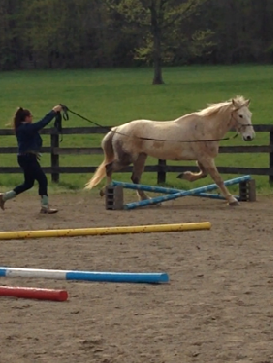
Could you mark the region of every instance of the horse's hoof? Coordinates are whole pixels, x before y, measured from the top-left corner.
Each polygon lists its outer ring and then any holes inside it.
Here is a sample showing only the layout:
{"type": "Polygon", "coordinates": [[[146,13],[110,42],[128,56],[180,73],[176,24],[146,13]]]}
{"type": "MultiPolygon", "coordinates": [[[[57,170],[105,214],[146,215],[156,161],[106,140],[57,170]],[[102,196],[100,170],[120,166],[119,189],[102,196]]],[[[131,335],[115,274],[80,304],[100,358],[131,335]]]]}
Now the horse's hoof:
{"type": "Polygon", "coordinates": [[[239,202],[237,201],[236,201],[229,203],[229,206],[239,206],[239,202]]]}
{"type": "Polygon", "coordinates": [[[101,189],[99,193],[99,194],[102,198],[105,194],[103,189],[101,189]]]}
{"type": "Polygon", "coordinates": [[[180,174],[175,178],[183,179],[184,173],[184,172],[180,174]]]}

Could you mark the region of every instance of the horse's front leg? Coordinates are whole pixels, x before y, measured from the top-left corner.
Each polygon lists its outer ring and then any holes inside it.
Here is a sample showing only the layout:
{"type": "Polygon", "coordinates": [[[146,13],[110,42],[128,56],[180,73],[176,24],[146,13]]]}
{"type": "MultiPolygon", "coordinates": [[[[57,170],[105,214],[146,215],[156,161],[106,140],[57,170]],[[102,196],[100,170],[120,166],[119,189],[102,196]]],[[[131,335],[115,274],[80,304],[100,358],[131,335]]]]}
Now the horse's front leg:
{"type": "Polygon", "coordinates": [[[205,168],[201,162],[198,161],[196,162],[200,170],[199,172],[195,173],[188,171],[182,173],[177,176],[177,178],[184,179],[191,182],[207,177],[207,172],[205,168]]]}
{"type": "Polygon", "coordinates": [[[239,204],[237,199],[232,195],[231,195],[229,191],[225,185],[223,180],[218,171],[216,167],[213,159],[204,159],[201,161],[203,166],[214,181],[221,191],[223,195],[227,200],[229,205],[230,205],[234,206],[239,204]]]}

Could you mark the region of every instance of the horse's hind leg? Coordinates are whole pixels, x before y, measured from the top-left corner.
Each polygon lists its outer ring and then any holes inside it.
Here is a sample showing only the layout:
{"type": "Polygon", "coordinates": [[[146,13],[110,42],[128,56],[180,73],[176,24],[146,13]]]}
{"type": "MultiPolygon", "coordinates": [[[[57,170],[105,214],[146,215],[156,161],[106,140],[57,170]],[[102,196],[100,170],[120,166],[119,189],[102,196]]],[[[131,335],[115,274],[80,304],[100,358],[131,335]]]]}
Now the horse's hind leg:
{"type": "MultiPolygon", "coordinates": [[[[122,141],[116,141],[114,145],[115,156],[113,160],[105,166],[106,170],[106,174],[107,180],[106,184],[107,186],[111,185],[112,179],[112,173],[116,171],[120,170],[128,166],[132,163],[133,159],[133,157],[129,152],[124,150],[122,141]]],[[[101,189],[100,194],[102,197],[105,193],[105,187],[101,189]]]]}
{"type": "Polygon", "coordinates": [[[177,178],[184,179],[185,179],[191,182],[207,177],[207,173],[206,169],[203,164],[199,161],[196,162],[200,170],[198,173],[194,173],[189,171],[187,171],[178,175],[177,178]]]}
{"type": "MultiPolygon", "coordinates": [[[[132,182],[135,184],[139,184],[141,179],[142,174],[144,169],[144,165],[147,157],[147,155],[143,153],[140,153],[138,157],[133,163],[133,172],[131,178],[132,182]]],[[[141,190],[137,190],[137,195],[138,195],[140,200],[145,200],[150,198],[141,190]]]]}
{"type": "MultiPolygon", "coordinates": [[[[128,159],[121,160],[115,159],[113,161],[106,165],[106,174],[107,180],[106,184],[107,186],[111,185],[112,181],[112,173],[116,171],[120,170],[130,165],[131,163],[132,162],[128,159]]],[[[100,191],[100,196],[104,196],[105,194],[105,187],[103,187],[100,191]]]]}

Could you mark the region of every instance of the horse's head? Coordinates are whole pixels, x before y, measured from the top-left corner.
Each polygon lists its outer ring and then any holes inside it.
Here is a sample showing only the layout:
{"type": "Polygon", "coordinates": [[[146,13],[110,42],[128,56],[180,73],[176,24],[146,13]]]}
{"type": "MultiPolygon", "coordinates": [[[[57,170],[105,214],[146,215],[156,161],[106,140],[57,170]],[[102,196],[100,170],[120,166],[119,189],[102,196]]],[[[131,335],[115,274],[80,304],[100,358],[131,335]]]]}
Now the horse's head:
{"type": "Polygon", "coordinates": [[[243,140],[246,141],[252,141],[255,137],[255,132],[251,120],[252,114],[249,109],[250,100],[247,100],[243,102],[243,103],[238,100],[234,99],[232,99],[232,103],[234,107],[234,109],[232,113],[233,118],[237,121],[236,122],[235,126],[237,130],[241,135],[243,140]]]}

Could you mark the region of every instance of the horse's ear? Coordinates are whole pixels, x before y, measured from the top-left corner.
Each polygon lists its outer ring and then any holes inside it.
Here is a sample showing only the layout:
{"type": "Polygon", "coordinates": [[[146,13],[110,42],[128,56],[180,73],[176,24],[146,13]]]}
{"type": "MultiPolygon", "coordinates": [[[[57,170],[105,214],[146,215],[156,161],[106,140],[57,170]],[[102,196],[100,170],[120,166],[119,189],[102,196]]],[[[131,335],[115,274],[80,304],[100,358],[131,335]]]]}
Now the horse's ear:
{"type": "Polygon", "coordinates": [[[250,99],[249,99],[245,102],[245,106],[247,106],[248,107],[250,103],[250,99]]]}
{"type": "Polygon", "coordinates": [[[234,100],[236,99],[232,99],[232,103],[235,108],[238,108],[238,105],[236,101],[234,100]]]}

